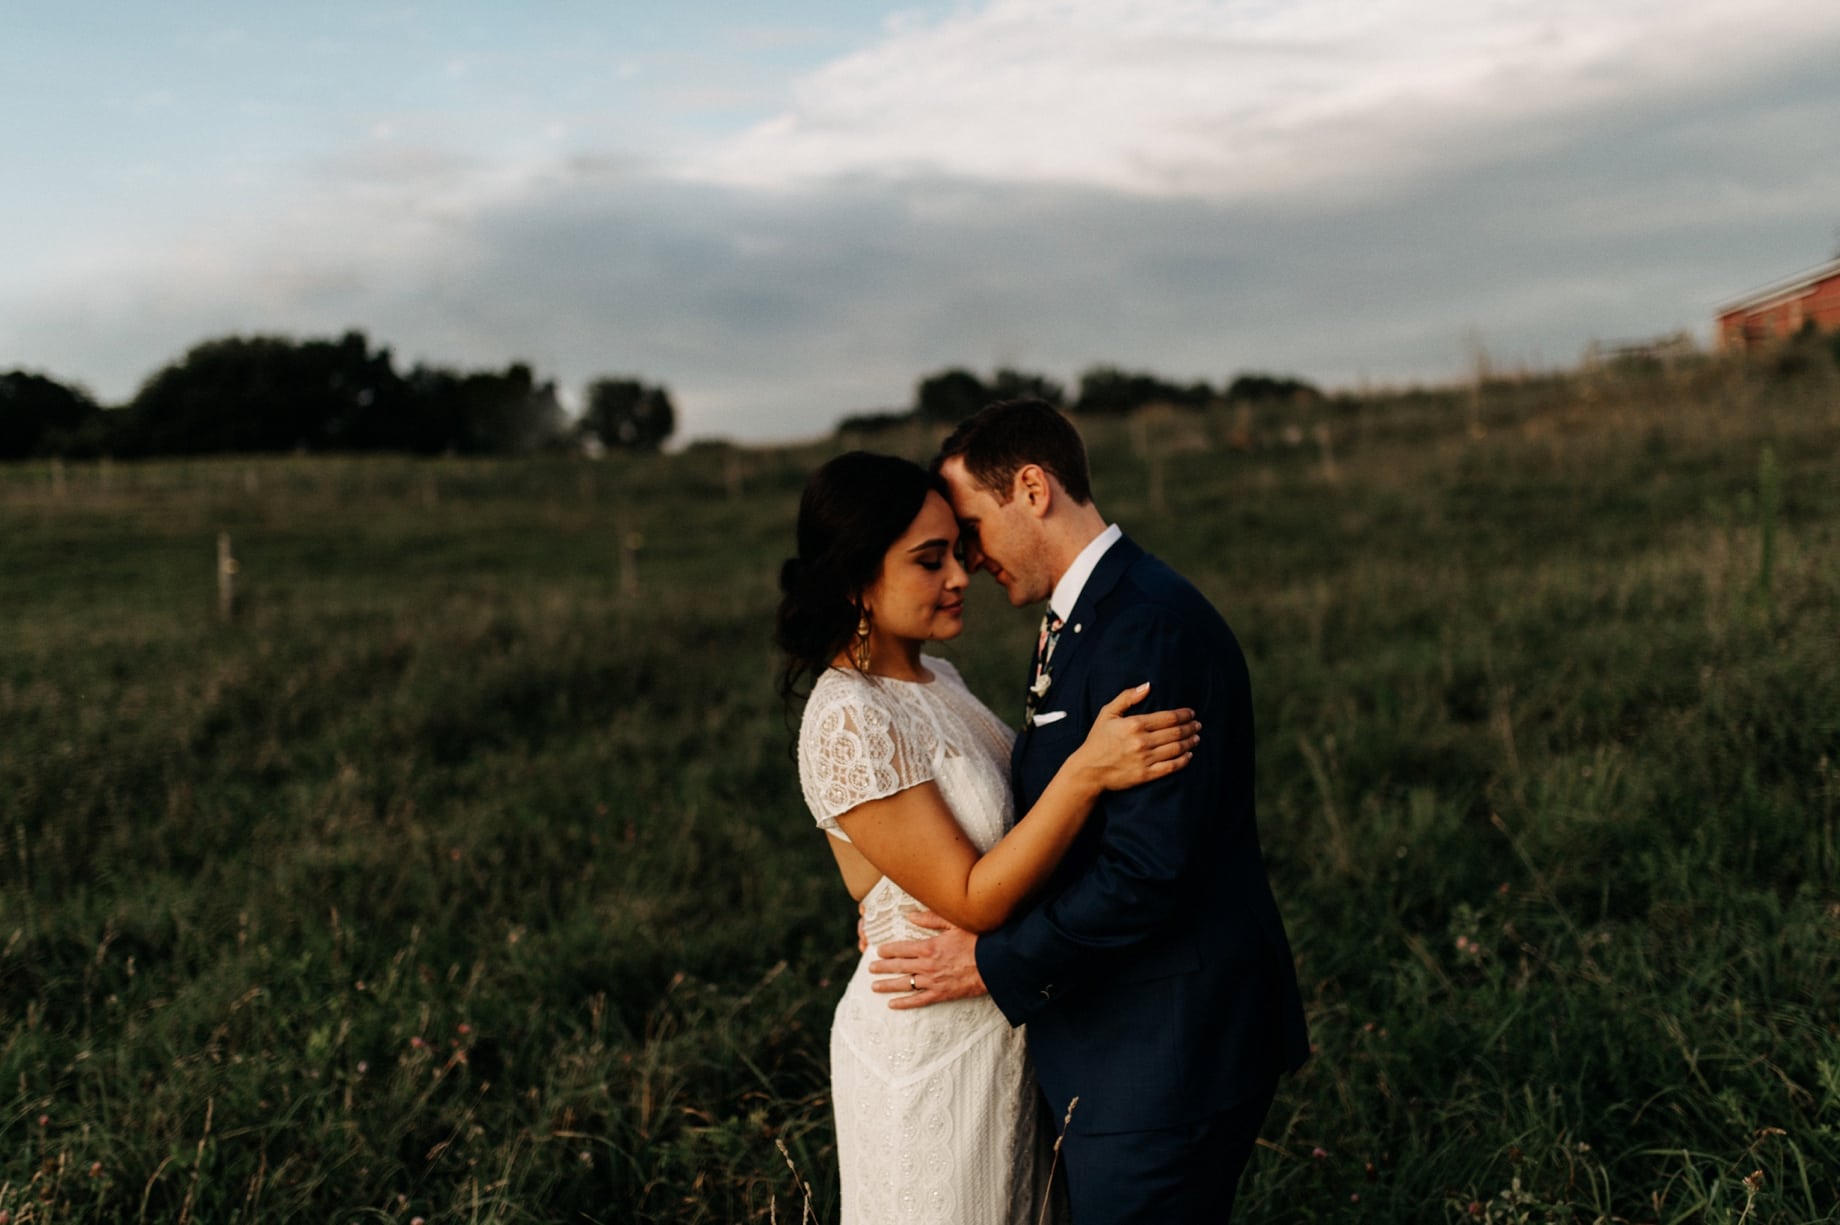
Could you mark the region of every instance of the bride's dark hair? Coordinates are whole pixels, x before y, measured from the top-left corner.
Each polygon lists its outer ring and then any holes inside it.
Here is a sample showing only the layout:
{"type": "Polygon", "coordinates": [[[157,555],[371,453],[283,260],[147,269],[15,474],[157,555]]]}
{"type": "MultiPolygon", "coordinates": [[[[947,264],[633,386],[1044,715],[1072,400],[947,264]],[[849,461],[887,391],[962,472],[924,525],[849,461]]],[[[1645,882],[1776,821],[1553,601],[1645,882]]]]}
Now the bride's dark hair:
{"type": "Polygon", "coordinates": [[[787,658],[777,686],[783,699],[793,701],[802,682],[820,676],[856,632],[859,594],[878,578],[885,554],[919,514],[928,492],[945,493],[944,481],[912,462],[898,457],[855,451],[830,459],[809,477],[801,499],[797,524],[797,555],[784,561],[780,573],[781,600],[776,615],[775,642],[787,658]]]}

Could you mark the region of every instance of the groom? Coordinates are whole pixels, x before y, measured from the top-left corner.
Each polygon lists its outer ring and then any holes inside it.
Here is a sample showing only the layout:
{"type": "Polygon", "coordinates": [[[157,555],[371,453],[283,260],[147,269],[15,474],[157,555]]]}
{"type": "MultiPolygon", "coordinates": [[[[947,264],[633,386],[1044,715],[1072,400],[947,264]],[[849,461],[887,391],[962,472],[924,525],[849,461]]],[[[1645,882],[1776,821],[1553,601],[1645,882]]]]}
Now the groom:
{"type": "Polygon", "coordinates": [[[1145,679],[1153,684],[1142,710],[1193,706],[1204,728],[1190,767],[1130,791],[1107,793],[1035,903],[998,930],[977,938],[924,915],[941,934],[929,940],[893,942],[878,948],[876,991],[897,993],[891,1007],[918,1007],[988,992],[1012,1024],[1028,1023],[1030,1057],[1056,1122],[1078,1097],[1061,1146],[1075,1223],[1226,1221],[1239,1178],[1273,1098],[1277,1077],[1307,1059],[1308,1042],[1290,948],[1267,880],[1254,817],[1253,732],[1248,673],[1239,646],[1221,616],[1192,585],[1106,522],[1092,501],[1085,449],[1072,423],[1044,401],[994,403],[957,427],[935,461],[961,526],[967,569],[987,569],[1017,607],[1049,601],[1029,679],[1027,718],[1011,758],[1015,811],[1025,813],[1085,736],[1101,705],[1145,679]]]}

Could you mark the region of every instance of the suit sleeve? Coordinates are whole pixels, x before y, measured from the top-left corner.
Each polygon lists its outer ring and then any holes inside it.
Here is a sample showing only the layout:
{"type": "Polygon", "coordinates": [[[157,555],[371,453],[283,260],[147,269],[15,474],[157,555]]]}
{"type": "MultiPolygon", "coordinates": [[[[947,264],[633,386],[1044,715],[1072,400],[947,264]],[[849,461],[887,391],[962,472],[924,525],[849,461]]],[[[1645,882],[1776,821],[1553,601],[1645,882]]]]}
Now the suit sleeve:
{"type": "Polygon", "coordinates": [[[1106,823],[1092,864],[1055,894],[976,943],[979,970],[993,999],[1013,1024],[1019,1024],[1099,968],[1116,964],[1116,957],[1161,931],[1182,900],[1181,879],[1193,856],[1201,852],[1208,821],[1220,820],[1224,776],[1234,732],[1228,725],[1234,705],[1219,691],[1234,673],[1220,669],[1203,634],[1169,610],[1152,605],[1128,609],[1111,623],[1098,644],[1088,696],[1094,709],[1132,685],[1151,680],[1151,694],[1132,714],[1188,706],[1197,710],[1204,725],[1193,762],[1175,774],[1128,791],[1108,793],[1101,802],[1106,823]]]}

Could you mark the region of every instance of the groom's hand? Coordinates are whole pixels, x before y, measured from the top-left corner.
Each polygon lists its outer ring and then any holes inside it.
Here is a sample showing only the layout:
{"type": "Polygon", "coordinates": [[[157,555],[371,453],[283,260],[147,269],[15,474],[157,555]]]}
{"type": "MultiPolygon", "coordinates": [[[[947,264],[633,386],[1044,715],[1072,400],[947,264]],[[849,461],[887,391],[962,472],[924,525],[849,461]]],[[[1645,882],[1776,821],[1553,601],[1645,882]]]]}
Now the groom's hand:
{"type": "Polygon", "coordinates": [[[888,975],[872,981],[872,991],[895,996],[888,1005],[895,1009],[907,1009],[988,994],[975,961],[976,935],[956,928],[934,913],[922,911],[908,916],[915,925],[941,933],[928,939],[888,942],[876,948],[878,958],[868,967],[873,975],[888,975]]]}

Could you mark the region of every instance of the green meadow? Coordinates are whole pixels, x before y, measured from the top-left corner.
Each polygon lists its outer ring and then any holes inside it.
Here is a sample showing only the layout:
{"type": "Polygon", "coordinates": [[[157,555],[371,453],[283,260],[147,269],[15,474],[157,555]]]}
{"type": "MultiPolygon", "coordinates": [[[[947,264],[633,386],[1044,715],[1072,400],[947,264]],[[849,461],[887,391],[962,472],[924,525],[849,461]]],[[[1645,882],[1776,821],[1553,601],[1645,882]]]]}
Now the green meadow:
{"type": "MultiPolygon", "coordinates": [[[[656,458],[487,460],[308,457],[0,466],[0,1221],[731,1222],[838,1218],[825,1060],[829,1016],[854,958],[853,908],[801,801],[768,638],[803,476],[846,444],[928,457],[934,436],[912,429],[795,448],[698,447],[656,458]],[[219,616],[218,534],[237,557],[234,615],[219,616]]],[[[1282,1087],[1240,1197],[1245,1222],[1840,1222],[1840,373],[1819,360],[1580,372],[1433,392],[1344,395],[1319,405],[1085,420],[1101,508],[1206,590],[1241,636],[1256,686],[1261,831],[1296,953],[1317,1055],[1282,1087]]],[[[1034,624],[979,578],[963,638],[941,648],[999,713],[1017,713],[1034,624]]]]}

